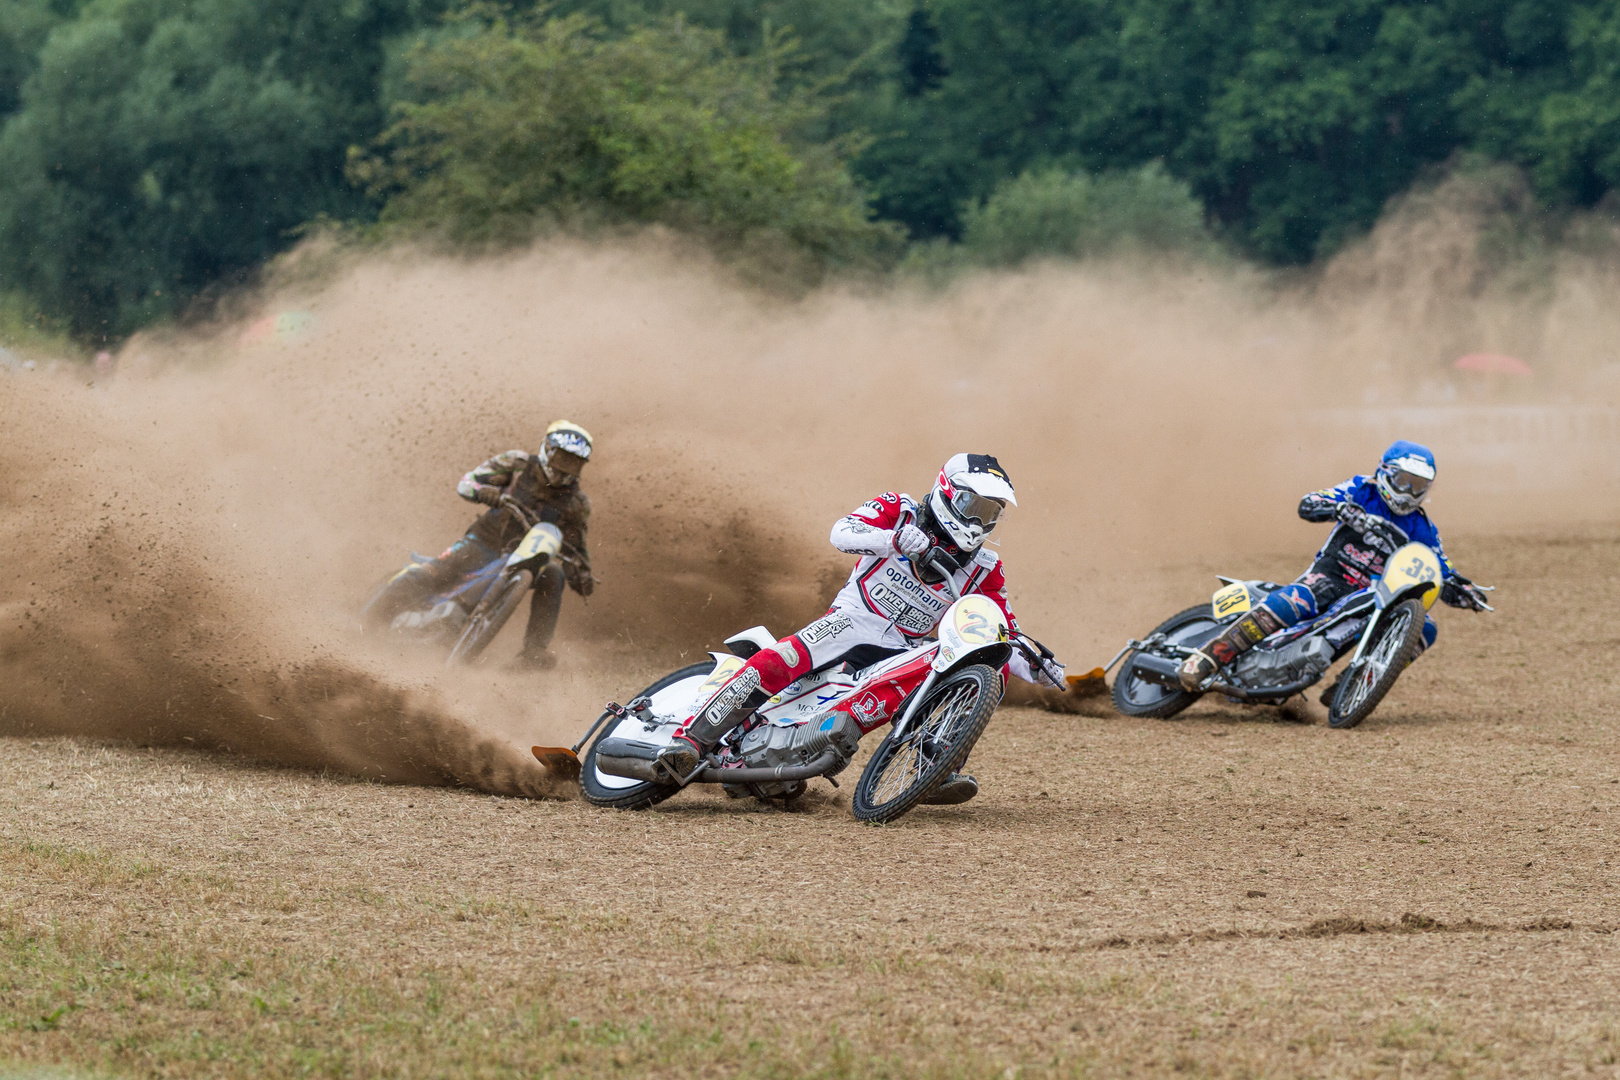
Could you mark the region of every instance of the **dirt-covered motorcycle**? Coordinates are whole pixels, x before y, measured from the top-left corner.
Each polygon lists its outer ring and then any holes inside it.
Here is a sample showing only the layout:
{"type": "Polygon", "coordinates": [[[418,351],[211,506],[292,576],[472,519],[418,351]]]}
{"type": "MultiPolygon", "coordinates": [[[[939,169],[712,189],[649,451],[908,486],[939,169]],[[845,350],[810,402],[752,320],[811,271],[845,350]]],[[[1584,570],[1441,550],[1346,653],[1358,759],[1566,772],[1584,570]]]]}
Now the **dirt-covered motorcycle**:
{"type": "Polygon", "coordinates": [[[428,595],[393,616],[385,627],[375,625],[383,620],[375,616],[390,588],[415,566],[431,561],[413,552],[412,563],[376,587],[362,612],[362,620],[370,629],[380,629],[418,643],[449,645],[447,665],[467,664],[475,660],[500,632],[542,570],[552,560],[568,561],[572,554],[557,525],[539,521],[508,495],[502,497],[499,506],[514,516],[529,530],[514,550],[470,571],[448,588],[428,595]]]}
{"type": "MultiPolygon", "coordinates": [[[[1000,671],[1015,647],[1024,649],[1032,663],[1052,663],[1013,637],[997,604],[980,595],[958,596],[943,573],[954,600],[940,624],[937,638],[857,671],[842,665],[807,675],[786,687],[728,735],[704,761],[694,782],[721,784],[730,795],[787,800],[802,794],[812,778],[832,778],[849,765],[863,736],[887,724],[892,725],[855,784],[851,807],[859,821],[890,822],[909,812],[964,763],[1000,703],[1003,688],[1000,671]]],[[[554,772],[578,771],[585,799],[597,806],[642,810],[681,791],[654,769],[654,757],[684,722],[755,653],[777,640],[763,627],[755,627],[725,641],[731,654],[711,653],[708,661],[682,668],[651,684],[625,706],[611,703],[573,749],[534,747],[534,754],[554,772]],[[574,755],[589,741],[589,748],[576,766],[574,755]]]]}
{"type": "Polygon", "coordinates": [[[1370,715],[1421,649],[1425,614],[1439,596],[1442,573],[1436,552],[1422,543],[1408,543],[1405,533],[1388,522],[1386,571],[1366,588],[1347,595],[1313,619],[1271,634],[1191,692],[1181,686],[1178,675],[1183,659],[1215,638],[1281,586],[1272,582],[1218,578],[1224,583],[1208,603],[1189,608],[1164,621],[1144,640],[1131,639],[1107,667],[1123,661],[1111,692],[1116,710],[1129,716],[1168,718],[1187,708],[1205,693],[1218,692],[1240,702],[1279,704],[1313,686],[1346,652],[1352,655],[1328,701],[1330,726],[1350,729],[1370,715]]]}

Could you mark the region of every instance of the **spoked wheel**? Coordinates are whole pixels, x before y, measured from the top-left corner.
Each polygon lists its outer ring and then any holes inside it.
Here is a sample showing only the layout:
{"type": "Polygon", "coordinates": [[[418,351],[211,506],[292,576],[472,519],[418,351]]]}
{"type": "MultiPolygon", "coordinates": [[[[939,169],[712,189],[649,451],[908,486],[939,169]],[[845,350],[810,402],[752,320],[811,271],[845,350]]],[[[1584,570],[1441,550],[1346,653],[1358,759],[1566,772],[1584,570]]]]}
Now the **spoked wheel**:
{"type": "MultiPolygon", "coordinates": [[[[1141,677],[1135,666],[1136,654],[1132,653],[1122,664],[1112,689],[1112,699],[1116,710],[1127,716],[1166,719],[1182,711],[1198,700],[1201,694],[1168,687],[1141,677]]],[[[1192,647],[1202,646],[1214,637],[1221,625],[1215,618],[1210,604],[1203,604],[1182,611],[1155,628],[1154,634],[1163,633],[1170,643],[1192,647]]]]}
{"type": "MultiPolygon", "coordinates": [[[[668,742],[675,728],[668,727],[649,733],[641,722],[632,717],[604,725],[593,740],[581,763],[580,783],[585,800],[594,806],[630,810],[646,809],[671,797],[681,790],[678,785],[644,781],[601,772],[597,766],[597,748],[606,738],[619,737],[660,744],[668,742]]],[[[678,670],[651,684],[638,695],[651,698],[654,714],[668,714],[691,706],[693,697],[704,681],[714,671],[715,662],[710,659],[678,670]]]]}
{"type": "Polygon", "coordinates": [[[1371,714],[1421,648],[1425,612],[1419,600],[1407,600],[1395,607],[1366,649],[1360,661],[1350,664],[1341,677],[1338,690],[1329,708],[1329,725],[1334,728],[1352,728],[1371,714]]]}
{"type": "Polygon", "coordinates": [[[857,783],[852,798],[853,815],[862,822],[883,823],[898,819],[924,799],[938,784],[962,766],[995,711],[1001,697],[1000,675],[987,665],[971,665],[938,682],[918,708],[908,729],[897,740],[892,729],[875,751],[857,783]]]}
{"type": "Polygon", "coordinates": [[[447,658],[447,666],[469,663],[478,657],[504,626],[533,582],[533,573],[527,569],[512,575],[502,575],[494,582],[475,608],[447,658]]]}

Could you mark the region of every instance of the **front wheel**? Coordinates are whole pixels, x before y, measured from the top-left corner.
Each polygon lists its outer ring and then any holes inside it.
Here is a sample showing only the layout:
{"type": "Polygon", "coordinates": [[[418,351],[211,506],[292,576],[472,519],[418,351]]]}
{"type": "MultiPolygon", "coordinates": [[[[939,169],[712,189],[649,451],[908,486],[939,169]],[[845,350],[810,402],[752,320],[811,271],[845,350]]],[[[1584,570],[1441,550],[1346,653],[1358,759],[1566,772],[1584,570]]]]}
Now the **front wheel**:
{"type": "Polygon", "coordinates": [[[1338,690],[1329,708],[1329,725],[1334,728],[1353,728],[1370,715],[1392,687],[1399,676],[1416,656],[1421,646],[1425,613],[1420,600],[1407,600],[1398,605],[1389,613],[1364,652],[1361,660],[1351,664],[1340,678],[1338,690]]]}
{"type": "Polygon", "coordinates": [[[508,621],[533,581],[533,573],[527,569],[511,575],[503,574],[493,583],[474,609],[447,659],[447,666],[469,663],[476,659],[493,640],[508,621]]]}
{"type": "MultiPolygon", "coordinates": [[[[1179,713],[1197,701],[1202,694],[1169,687],[1142,677],[1136,669],[1136,653],[1132,653],[1122,665],[1112,687],[1112,698],[1115,709],[1124,715],[1135,717],[1166,719],[1179,713]]],[[[1200,647],[1213,638],[1221,625],[1216,619],[1210,604],[1202,604],[1185,610],[1173,616],[1154,629],[1153,634],[1164,634],[1169,643],[1195,648],[1200,647]]]]}
{"type": "MultiPolygon", "coordinates": [[[[605,723],[591,744],[581,763],[580,783],[584,799],[593,806],[629,810],[646,809],[671,797],[682,789],[677,785],[643,781],[601,772],[596,766],[597,748],[607,737],[626,737],[642,741],[668,741],[674,729],[666,728],[655,737],[633,718],[627,718],[615,723],[605,723]]],[[[710,659],[678,670],[658,680],[634,696],[650,698],[655,713],[670,713],[693,705],[693,696],[716,667],[714,660],[710,659]]]]}
{"type": "Polygon", "coordinates": [[[985,665],[970,665],[935,684],[915,712],[910,727],[897,739],[892,728],[873,754],[856,785],[852,799],[853,816],[865,823],[886,823],[897,819],[915,807],[942,781],[962,766],[999,704],[1002,690],[999,673],[985,665]]]}

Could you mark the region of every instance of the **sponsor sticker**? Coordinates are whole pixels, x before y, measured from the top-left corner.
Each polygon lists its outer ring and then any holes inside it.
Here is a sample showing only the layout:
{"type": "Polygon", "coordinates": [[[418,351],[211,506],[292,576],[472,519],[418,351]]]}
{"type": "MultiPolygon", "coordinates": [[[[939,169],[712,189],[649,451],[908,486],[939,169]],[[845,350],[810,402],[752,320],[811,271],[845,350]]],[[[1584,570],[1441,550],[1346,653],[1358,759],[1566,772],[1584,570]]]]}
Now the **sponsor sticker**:
{"type": "Polygon", "coordinates": [[[864,725],[870,725],[884,718],[887,714],[886,703],[874,693],[869,691],[852,702],[849,707],[851,713],[864,725]]]}
{"type": "Polygon", "coordinates": [[[720,723],[755,690],[760,686],[759,672],[752,668],[744,668],[734,679],[723,688],[705,712],[705,718],[711,726],[720,723]]]}
{"type": "Polygon", "coordinates": [[[798,637],[807,645],[813,645],[844,632],[853,625],[849,616],[842,614],[835,614],[821,618],[799,633],[798,637]]]}

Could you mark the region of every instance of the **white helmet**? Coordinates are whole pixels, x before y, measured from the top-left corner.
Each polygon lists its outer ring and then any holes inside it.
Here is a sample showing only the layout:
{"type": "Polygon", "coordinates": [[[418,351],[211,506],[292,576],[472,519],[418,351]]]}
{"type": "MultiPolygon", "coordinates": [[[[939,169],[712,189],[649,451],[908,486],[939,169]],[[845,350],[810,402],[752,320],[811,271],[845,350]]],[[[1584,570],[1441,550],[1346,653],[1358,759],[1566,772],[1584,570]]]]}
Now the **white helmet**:
{"type": "Polygon", "coordinates": [[[539,454],[539,461],[548,481],[554,485],[565,485],[577,482],[581,469],[591,455],[592,441],[588,432],[583,428],[566,420],[557,420],[548,427],[539,454]]]}
{"type": "Polygon", "coordinates": [[[1017,505],[1014,490],[1005,472],[993,456],[976,454],[956,454],[945,463],[927,500],[928,507],[935,522],[958,549],[969,554],[976,552],[994,528],[1005,504],[1017,505]]]}

